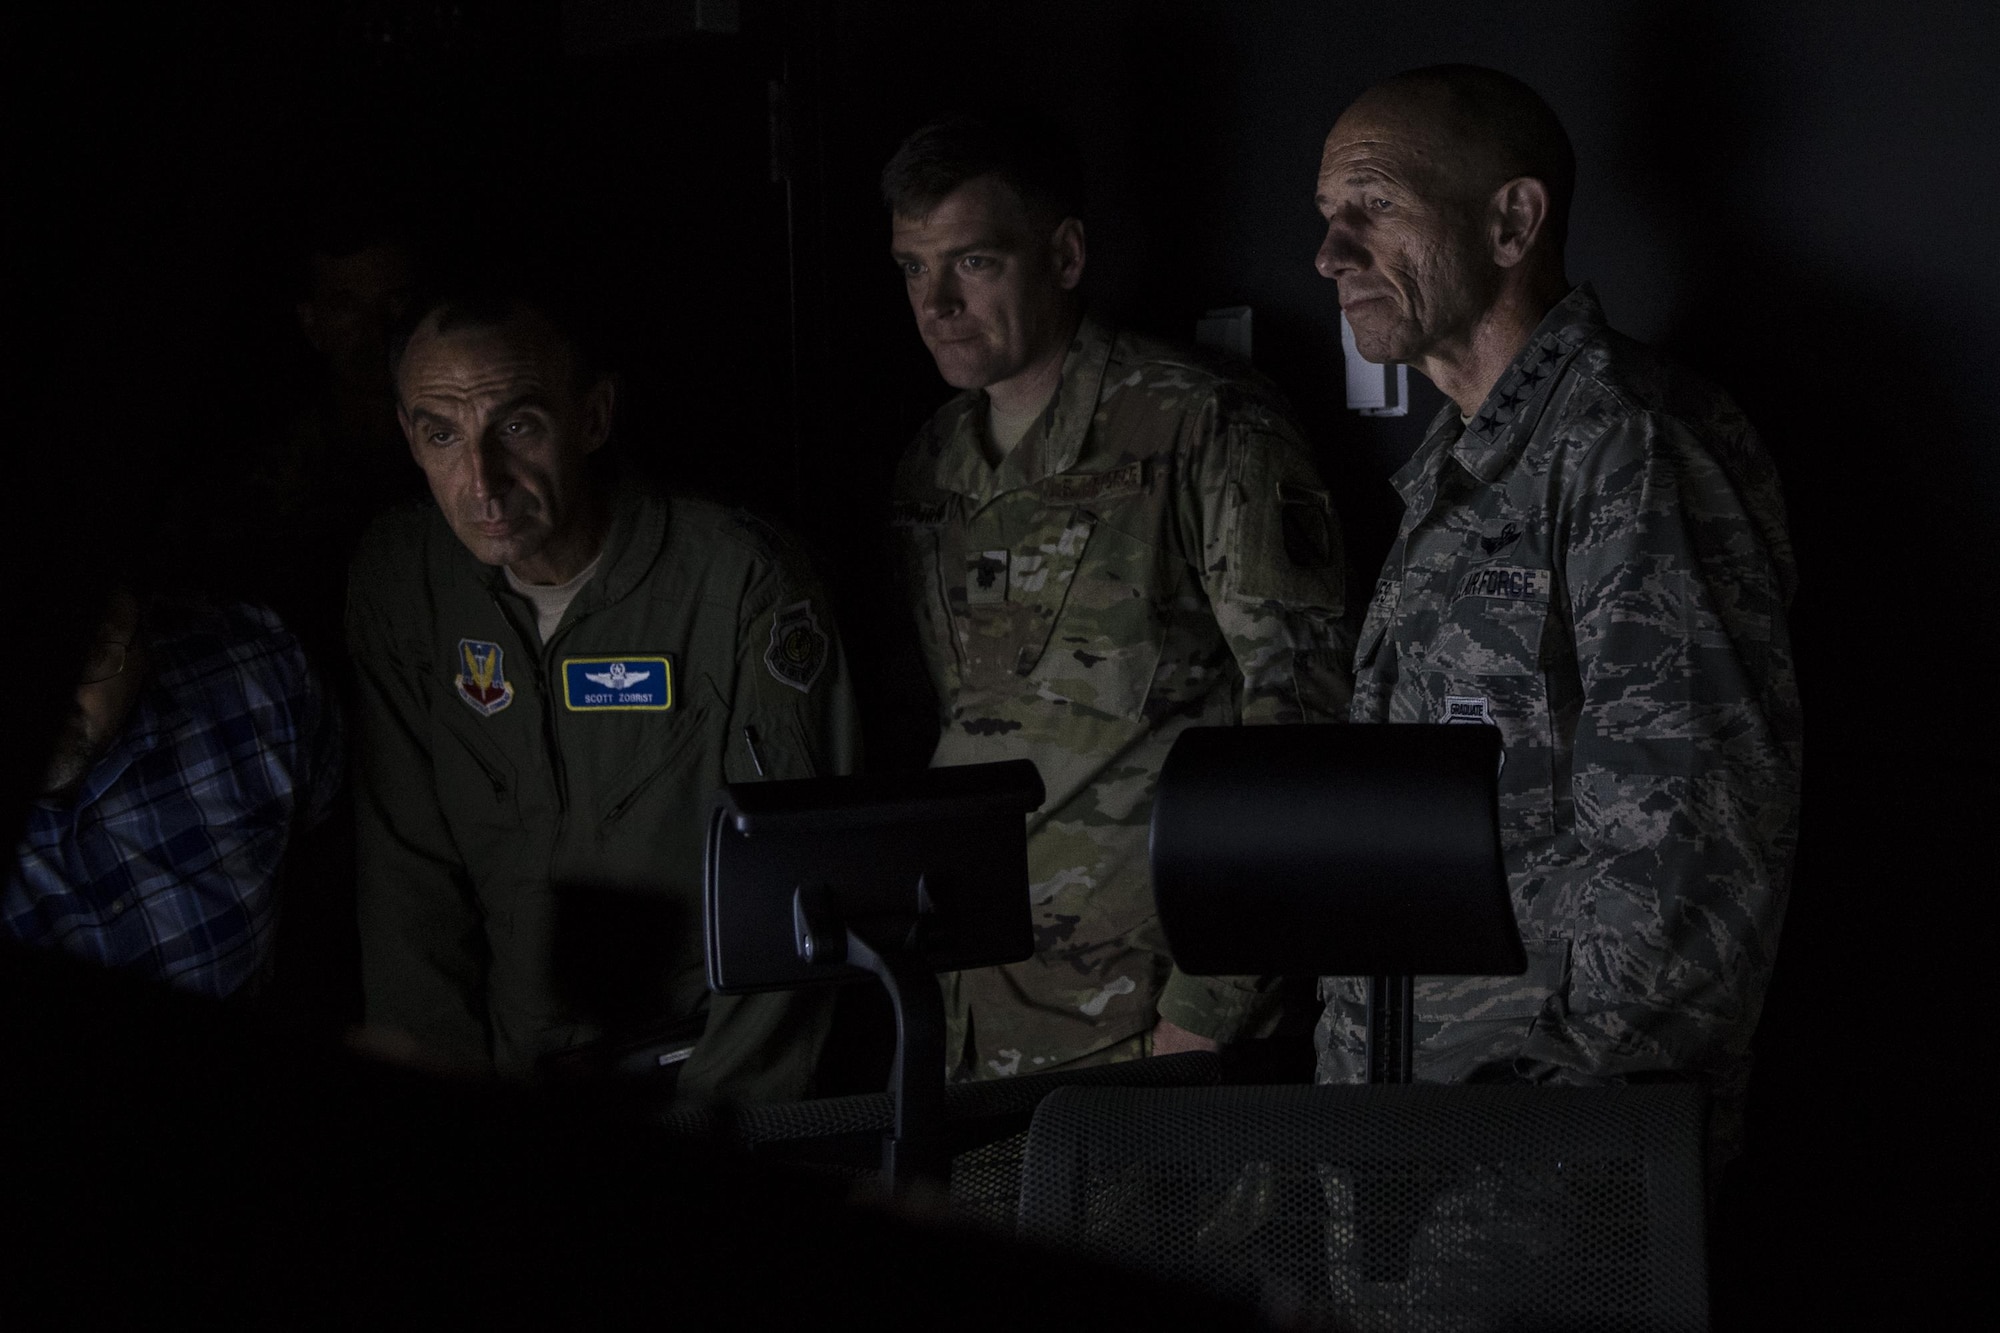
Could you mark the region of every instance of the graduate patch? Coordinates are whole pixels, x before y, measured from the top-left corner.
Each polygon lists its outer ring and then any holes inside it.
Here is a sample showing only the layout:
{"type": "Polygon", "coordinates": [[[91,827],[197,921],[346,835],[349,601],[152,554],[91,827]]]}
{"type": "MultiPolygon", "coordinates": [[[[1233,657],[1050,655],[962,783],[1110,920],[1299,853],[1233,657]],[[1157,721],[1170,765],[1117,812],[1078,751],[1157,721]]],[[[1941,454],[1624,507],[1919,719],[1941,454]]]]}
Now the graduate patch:
{"type": "Polygon", "coordinates": [[[1444,701],[1444,715],[1441,721],[1447,724],[1474,724],[1495,725],[1491,712],[1489,700],[1483,696],[1466,697],[1460,696],[1447,696],[1444,701]]]}
{"type": "Polygon", "coordinates": [[[830,650],[830,639],[818,626],[808,600],[778,610],[774,616],[769,645],[764,656],[765,665],[777,680],[802,692],[808,692],[825,666],[830,650]]]}
{"type": "Polygon", "coordinates": [[[503,650],[493,642],[461,639],[458,645],[458,654],[461,671],[452,678],[460,697],[481,716],[490,716],[506,708],[514,698],[514,686],[504,678],[503,650]]]}
{"type": "Polygon", "coordinates": [[[666,711],[672,707],[673,697],[671,664],[665,655],[577,658],[562,660],[564,706],[571,711],[666,711]]]}

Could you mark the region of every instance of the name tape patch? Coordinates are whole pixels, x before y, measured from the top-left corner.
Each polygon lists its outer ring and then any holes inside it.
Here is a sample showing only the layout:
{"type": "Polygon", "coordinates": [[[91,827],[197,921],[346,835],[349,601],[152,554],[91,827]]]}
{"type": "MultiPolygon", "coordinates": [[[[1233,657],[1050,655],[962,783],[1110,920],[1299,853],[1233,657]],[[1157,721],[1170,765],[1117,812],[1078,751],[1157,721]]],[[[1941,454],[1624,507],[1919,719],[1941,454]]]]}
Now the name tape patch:
{"type": "Polygon", "coordinates": [[[1045,479],[1041,484],[1041,493],[1047,503],[1059,505],[1084,503],[1144,489],[1146,477],[1144,460],[1137,460],[1106,472],[1086,474],[1061,474],[1045,479]]]}
{"type": "Polygon", "coordinates": [[[1528,600],[1547,600],[1552,586],[1552,576],[1550,570],[1505,566],[1485,566],[1471,571],[1462,583],[1459,595],[1528,600]]]}
{"type": "Polygon", "coordinates": [[[571,711],[665,711],[673,707],[672,666],[666,656],[635,656],[567,658],[562,663],[565,708],[571,711]]]}

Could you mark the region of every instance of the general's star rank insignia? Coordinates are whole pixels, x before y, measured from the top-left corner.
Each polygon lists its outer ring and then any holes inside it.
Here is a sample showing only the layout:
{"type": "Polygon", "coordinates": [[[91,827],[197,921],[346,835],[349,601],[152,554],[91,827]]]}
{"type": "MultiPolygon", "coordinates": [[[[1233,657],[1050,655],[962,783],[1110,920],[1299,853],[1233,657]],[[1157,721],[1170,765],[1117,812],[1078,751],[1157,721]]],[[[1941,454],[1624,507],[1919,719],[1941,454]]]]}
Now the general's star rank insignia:
{"type": "Polygon", "coordinates": [[[779,609],[774,616],[769,646],[764,656],[765,665],[777,680],[802,692],[809,692],[825,665],[830,651],[830,639],[818,626],[808,600],[779,609]]]}
{"type": "Polygon", "coordinates": [[[459,696],[477,712],[484,716],[490,716],[506,708],[514,698],[514,686],[504,678],[502,649],[493,642],[461,639],[458,646],[459,659],[463,670],[453,678],[459,696]]]}

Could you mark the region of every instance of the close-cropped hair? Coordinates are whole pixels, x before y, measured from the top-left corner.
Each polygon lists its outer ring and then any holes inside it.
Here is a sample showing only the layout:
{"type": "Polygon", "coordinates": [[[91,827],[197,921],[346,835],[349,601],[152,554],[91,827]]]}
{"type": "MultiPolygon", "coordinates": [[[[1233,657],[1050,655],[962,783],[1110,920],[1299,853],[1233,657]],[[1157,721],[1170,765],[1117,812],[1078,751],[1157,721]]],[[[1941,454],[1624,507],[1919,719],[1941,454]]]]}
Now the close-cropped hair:
{"type": "Polygon", "coordinates": [[[417,330],[434,318],[437,331],[444,334],[458,329],[499,327],[526,313],[538,316],[556,332],[569,357],[573,387],[580,392],[589,388],[605,371],[578,295],[561,281],[530,274],[498,269],[458,273],[436,282],[421,291],[394,332],[390,344],[390,370],[396,373],[417,330]]]}
{"type": "Polygon", "coordinates": [[[1539,179],[1547,189],[1551,200],[1546,232],[1557,249],[1565,242],[1576,177],[1574,146],[1554,111],[1540,95],[1519,79],[1496,69],[1471,65],[1440,65],[1404,71],[1384,85],[1436,89],[1447,97],[1456,126],[1482,154],[1492,173],[1491,186],[1522,175],[1539,179]]]}
{"type": "Polygon", "coordinates": [[[1064,135],[1036,116],[1019,114],[993,117],[962,115],[931,122],[907,136],[885,167],[881,179],[882,199],[894,216],[923,217],[961,186],[980,177],[994,176],[1010,187],[1030,213],[1051,223],[1083,215],[1082,171],[1074,150],[1064,135]]]}

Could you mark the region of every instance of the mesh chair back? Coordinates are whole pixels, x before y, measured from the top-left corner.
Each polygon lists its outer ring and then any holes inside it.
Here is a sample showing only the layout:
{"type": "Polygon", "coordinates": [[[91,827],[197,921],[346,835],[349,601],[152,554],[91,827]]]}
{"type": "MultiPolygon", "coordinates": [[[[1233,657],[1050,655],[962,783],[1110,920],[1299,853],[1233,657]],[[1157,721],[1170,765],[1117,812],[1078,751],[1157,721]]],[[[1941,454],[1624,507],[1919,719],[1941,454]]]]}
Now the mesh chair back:
{"type": "Polygon", "coordinates": [[[1021,1234],[1252,1302],[1286,1325],[1363,1330],[1585,1329],[1690,1330],[1707,1326],[1701,1143],[1703,1104],[1699,1090],[1678,1085],[1592,1089],[1414,1085],[1175,1089],[1073,1088],[1053,1092],[1034,1116],[1022,1179],[1021,1234]]]}
{"type": "MultiPolygon", "coordinates": [[[[1041,1101],[1061,1087],[1155,1089],[1212,1086],[1220,1082],[1221,1062],[1212,1052],[1189,1053],[946,1086],[943,1108],[951,1156],[949,1188],[953,1208],[963,1218],[1012,1232],[1018,1214],[1023,1160],[1032,1117],[1041,1101]]],[[[681,1135],[722,1139],[758,1155],[861,1182],[875,1178],[881,1161],[881,1137],[893,1125],[893,1106],[886,1092],[724,1109],[673,1109],[661,1117],[666,1129],[681,1135]]]]}

